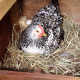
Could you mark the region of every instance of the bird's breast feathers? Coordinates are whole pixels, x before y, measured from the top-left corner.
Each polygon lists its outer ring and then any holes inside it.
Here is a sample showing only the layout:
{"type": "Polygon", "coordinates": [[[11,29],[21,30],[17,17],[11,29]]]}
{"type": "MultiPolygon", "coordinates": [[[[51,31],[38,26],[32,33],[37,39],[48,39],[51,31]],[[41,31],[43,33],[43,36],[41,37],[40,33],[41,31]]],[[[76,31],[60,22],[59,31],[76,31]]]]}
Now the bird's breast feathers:
{"type": "Polygon", "coordinates": [[[26,48],[27,47],[22,47],[23,51],[27,52],[29,54],[43,54],[45,50],[45,48],[42,49],[35,46],[36,45],[32,46],[30,45],[26,48]]]}

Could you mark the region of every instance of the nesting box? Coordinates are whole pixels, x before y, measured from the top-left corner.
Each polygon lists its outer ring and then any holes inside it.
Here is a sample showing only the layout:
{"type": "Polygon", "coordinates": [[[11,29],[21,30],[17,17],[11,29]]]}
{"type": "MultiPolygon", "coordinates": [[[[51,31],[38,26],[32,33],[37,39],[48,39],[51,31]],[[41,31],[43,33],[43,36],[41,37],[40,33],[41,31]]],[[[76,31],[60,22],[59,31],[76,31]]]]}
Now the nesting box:
{"type": "MultiPolygon", "coordinates": [[[[0,59],[4,58],[4,54],[5,54],[7,50],[6,48],[8,44],[10,39],[11,39],[12,30],[13,26],[15,23],[16,22],[20,19],[20,16],[27,16],[28,19],[32,19],[34,15],[38,12],[38,10],[44,7],[49,4],[50,0],[0,0],[0,33],[1,31],[0,36],[0,59]]],[[[10,71],[4,70],[0,70],[0,80],[18,80],[16,79],[20,80],[22,79],[27,80],[25,79],[30,80],[36,80],[34,79],[41,80],[72,80],[70,79],[76,80],[80,80],[80,78],[78,77],[63,76],[59,75],[45,74],[40,73],[40,70],[36,70],[32,73],[24,72],[10,71]]],[[[63,13],[64,13],[73,17],[74,22],[78,25],[80,25],[80,4],[79,6],[80,0],[58,0],[59,4],[60,12],[63,13]]]]}

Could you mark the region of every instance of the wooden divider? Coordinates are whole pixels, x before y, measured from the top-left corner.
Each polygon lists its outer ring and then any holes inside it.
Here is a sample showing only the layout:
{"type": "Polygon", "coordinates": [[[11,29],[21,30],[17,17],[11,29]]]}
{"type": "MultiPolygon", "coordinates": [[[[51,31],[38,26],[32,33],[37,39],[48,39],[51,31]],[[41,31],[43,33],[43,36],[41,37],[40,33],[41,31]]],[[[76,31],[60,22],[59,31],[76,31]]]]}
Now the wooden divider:
{"type": "Polygon", "coordinates": [[[80,80],[80,77],[73,77],[69,76],[55,75],[49,74],[35,73],[22,72],[14,71],[10,71],[0,70],[0,80],[80,80]]]}
{"type": "Polygon", "coordinates": [[[8,11],[17,0],[0,0],[0,21],[3,17],[8,11]]]}

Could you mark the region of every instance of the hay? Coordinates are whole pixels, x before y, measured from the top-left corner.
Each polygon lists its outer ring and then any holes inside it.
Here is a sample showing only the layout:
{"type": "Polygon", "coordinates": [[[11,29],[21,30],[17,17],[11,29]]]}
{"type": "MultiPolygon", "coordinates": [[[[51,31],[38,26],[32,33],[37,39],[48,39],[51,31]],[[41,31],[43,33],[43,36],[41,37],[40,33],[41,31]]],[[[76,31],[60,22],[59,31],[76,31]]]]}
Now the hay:
{"type": "Polygon", "coordinates": [[[18,33],[15,29],[15,26],[20,24],[17,23],[15,24],[13,28],[12,37],[11,41],[10,41],[8,46],[7,49],[7,53],[5,55],[3,67],[5,69],[17,70],[22,71],[28,71],[35,68],[39,68],[43,70],[46,73],[58,74],[63,75],[67,75],[80,76],[80,27],[77,26],[73,21],[73,19],[65,14],[63,14],[64,18],[63,16],[63,28],[65,33],[64,38],[64,42],[63,40],[59,48],[52,53],[47,55],[42,56],[37,54],[31,55],[28,54],[19,49],[20,47],[19,42],[20,34],[23,30],[22,28],[18,33]]]}

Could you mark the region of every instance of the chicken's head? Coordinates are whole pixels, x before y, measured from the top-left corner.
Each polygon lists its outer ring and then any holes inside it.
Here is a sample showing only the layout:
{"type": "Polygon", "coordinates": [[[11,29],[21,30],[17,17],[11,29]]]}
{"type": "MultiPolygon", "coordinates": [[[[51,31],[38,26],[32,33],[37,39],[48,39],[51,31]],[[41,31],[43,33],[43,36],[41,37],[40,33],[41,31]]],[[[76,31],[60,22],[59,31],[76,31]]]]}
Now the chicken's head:
{"type": "Polygon", "coordinates": [[[36,24],[34,31],[33,29],[32,35],[37,38],[41,38],[42,36],[46,36],[46,35],[42,27],[43,26],[37,25],[36,24]]]}

